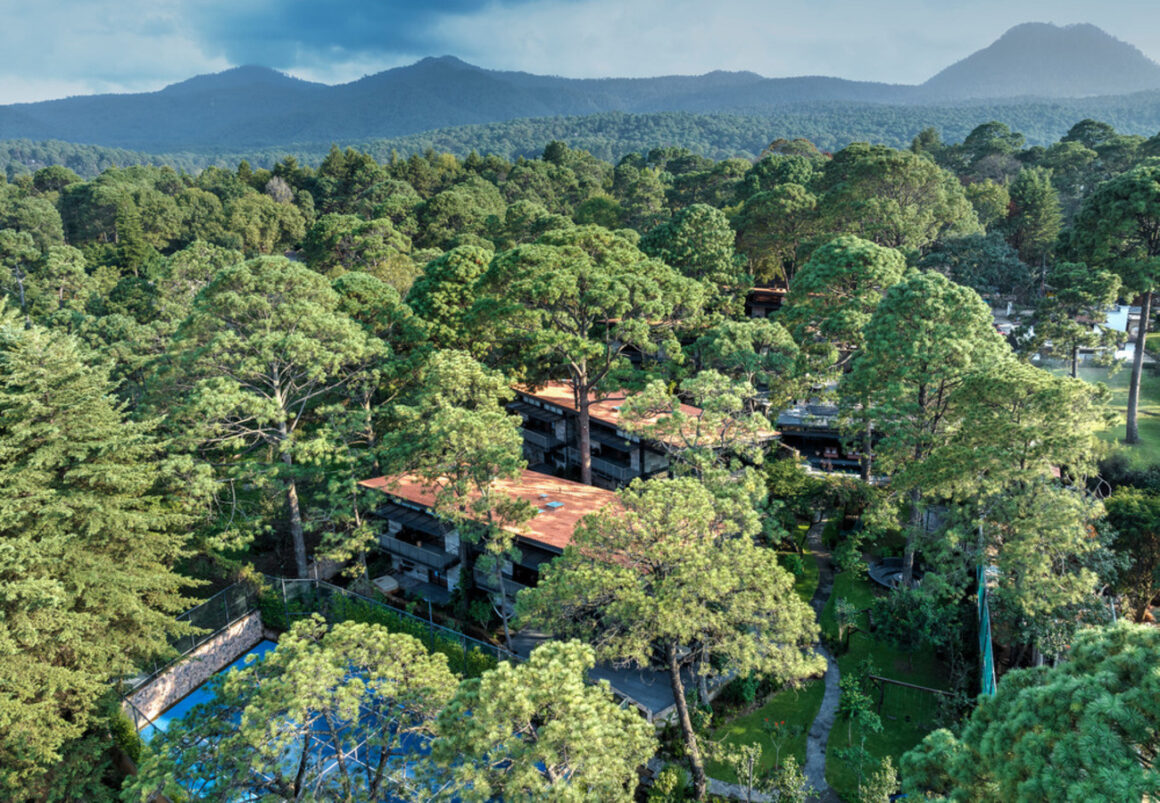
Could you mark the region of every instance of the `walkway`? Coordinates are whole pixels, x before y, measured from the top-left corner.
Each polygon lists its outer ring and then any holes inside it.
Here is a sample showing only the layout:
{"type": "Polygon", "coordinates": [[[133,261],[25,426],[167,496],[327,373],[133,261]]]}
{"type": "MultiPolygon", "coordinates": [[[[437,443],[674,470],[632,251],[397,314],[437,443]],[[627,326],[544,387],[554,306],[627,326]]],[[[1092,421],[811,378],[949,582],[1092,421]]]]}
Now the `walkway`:
{"type": "MultiPolygon", "coordinates": [[[[589,672],[589,680],[607,680],[613,690],[635,702],[647,711],[647,717],[651,721],[665,718],[675,706],[674,698],[667,672],[650,667],[640,668],[627,667],[616,668],[607,663],[600,663],[589,672]]],[[[512,643],[513,651],[526,659],[535,647],[552,639],[547,634],[530,629],[526,629],[513,635],[512,643]]],[[[695,681],[686,667],[683,674],[686,685],[689,689],[695,681]]]]}
{"type": "MultiPolygon", "coordinates": [[[[841,800],[828,786],[825,779],[826,746],[837,715],[840,692],[839,685],[839,668],[836,661],[820,643],[816,646],[819,653],[826,658],[828,665],[824,677],[825,690],[820,709],[808,733],[804,772],[811,785],[818,793],[818,800],[828,803],[841,800]]],[[[811,526],[807,536],[807,541],[817,563],[819,571],[819,583],[810,602],[819,619],[833,591],[834,575],[829,552],[822,543],[821,536],[825,523],[824,519],[811,526]]]]}

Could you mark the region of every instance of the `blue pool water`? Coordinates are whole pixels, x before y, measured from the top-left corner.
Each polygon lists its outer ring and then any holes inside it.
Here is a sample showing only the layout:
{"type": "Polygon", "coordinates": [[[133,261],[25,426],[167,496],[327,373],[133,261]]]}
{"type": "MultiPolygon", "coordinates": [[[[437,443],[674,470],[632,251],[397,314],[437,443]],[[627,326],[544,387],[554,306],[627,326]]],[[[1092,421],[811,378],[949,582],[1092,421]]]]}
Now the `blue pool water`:
{"type": "MultiPolygon", "coordinates": [[[[168,730],[169,724],[182,718],[198,704],[210,701],[212,697],[207,681],[196,688],[189,694],[156,718],[153,725],[148,725],[140,730],[140,735],[145,741],[149,741],[158,730],[168,730]]],[[[220,671],[225,672],[245,665],[249,656],[254,655],[256,660],[260,659],[276,646],[275,642],[268,640],[262,640],[254,648],[220,671]]]]}

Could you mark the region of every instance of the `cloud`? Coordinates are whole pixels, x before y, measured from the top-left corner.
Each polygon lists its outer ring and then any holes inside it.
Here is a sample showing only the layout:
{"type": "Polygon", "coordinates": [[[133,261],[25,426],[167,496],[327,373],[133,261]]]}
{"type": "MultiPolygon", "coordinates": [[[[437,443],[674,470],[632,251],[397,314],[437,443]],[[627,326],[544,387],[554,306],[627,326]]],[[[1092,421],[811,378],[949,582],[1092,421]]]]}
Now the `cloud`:
{"type": "Polygon", "coordinates": [[[234,64],[259,64],[282,69],[313,67],[334,62],[365,63],[396,59],[401,54],[433,55],[442,44],[436,30],[444,18],[474,19],[498,11],[520,9],[535,0],[330,0],[218,0],[191,7],[191,16],[207,47],[216,48],[234,64]]]}
{"type": "Polygon", "coordinates": [[[53,3],[24,3],[5,10],[6,25],[0,26],[0,51],[5,55],[0,66],[0,102],[13,102],[88,93],[151,90],[199,72],[217,71],[231,66],[225,59],[206,54],[196,31],[190,29],[185,12],[185,0],[95,0],[59,0],[53,3]]]}
{"type": "Polygon", "coordinates": [[[7,23],[0,28],[0,103],[90,92],[151,90],[195,75],[244,64],[262,64],[311,80],[337,84],[430,55],[453,54],[484,67],[583,77],[697,74],[717,69],[749,70],[769,76],[817,74],[915,84],[994,40],[1011,26],[1025,21],[1091,22],[1155,56],[1160,54],[1160,11],[1153,0],[1108,0],[1095,6],[1087,0],[615,0],[52,0],[46,4],[0,0],[7,23]]]}
{"type": "Polygon", "coordinates": [[[451,50],[467,60],[499,68],[549,72],[578,77],[696,74],[718,69],[749,70],[768,76],[825,75],[900,83],[920,83],[943,68],[985,46],[1015,24],[1035,20],[1063,23],[1090,21],[1150,52],[1160,51],[1160,37],[1141,24],[1143,18],[1157,19],[1157,8],[1130,0],[1111,0],[1099,8],[1078,0],[895,0],[887,3],[858,0],[673,0],[586,0],[576,3],[538,3],[524,8],[502,7],[474,17],[448,17],[438,29],[451,50]]]}

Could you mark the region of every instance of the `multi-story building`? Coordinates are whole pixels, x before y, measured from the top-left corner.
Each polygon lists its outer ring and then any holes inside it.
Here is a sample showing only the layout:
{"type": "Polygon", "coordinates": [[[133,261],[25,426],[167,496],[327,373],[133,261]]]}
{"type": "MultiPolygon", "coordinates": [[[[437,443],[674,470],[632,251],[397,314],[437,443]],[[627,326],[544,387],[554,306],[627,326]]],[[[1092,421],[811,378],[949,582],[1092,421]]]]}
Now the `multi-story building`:
{"type": "Polygon", "coordinates": [[[833,405],[817,403],[804,403],[782,411],[777,418],[777,426],[782,442],[797,451],[813,468],[824,471],[859,472],[861,465],[861,456],[858,452],[845,447],[838,426],[838,408],[833,405]]]}
{"type": "MultiPolygon", "coordinates": [[[[385,498],[376,508],[375,515],[383,523],[378,546],[390,556],[396,573],[410,580],[414,589],[437,602],[445,602],[458,583],[461,571],[461,540],[458,528],[436,514],[436,489],[413,474],[364,480],[360,485],[381,492],[385,498]]],[[[505,562],[502,568],[506,593],[511,594],[537,583],[540,566],[562,553],[581,518],[617,501],[613,492],[525,469],[517,480],[496,480],[493,490],[530,502],[536,510],[531,520],[510,530],[515,536],[520,555],[518,560],[505,562]]],[[[495,578],[477,570],[473,575],[476,586],[494,590],[495,578]]],[[[469,545],[469,556],[476,551],[474,545],[469,545]]]]}
{"type": "MultiPolygon", "coordinates": [[[[552,382],[536,389],[516,387],[517,399],[507,409],[522,416],[525,456],[530,465],[541,471],[559,473],[577,471],[580,465],[578,408],[571,384],[564,382],[552,382]]],[[[621,429],[620,406],[629,398],[625,392],[618,392],[599,397],[594,393],[589,396],[589,435],[593,484],[608,488],[622,487],[637,477],[647,478],[665,472],[670,464],[664,445],[621,429]]],[[[698,416],[702,411],[689,405],[681,405],[687,415],[698,416]]]]}

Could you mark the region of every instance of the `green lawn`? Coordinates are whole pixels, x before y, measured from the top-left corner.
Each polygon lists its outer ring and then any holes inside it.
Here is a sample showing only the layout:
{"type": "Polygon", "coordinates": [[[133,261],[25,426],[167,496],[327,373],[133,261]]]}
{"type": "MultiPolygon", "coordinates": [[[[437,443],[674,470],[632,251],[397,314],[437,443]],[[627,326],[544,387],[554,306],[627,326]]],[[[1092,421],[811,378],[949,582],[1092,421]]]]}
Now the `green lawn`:
{"type": "MultiPolygon", "coordinates": [[[[859,631],[851,634],[849,650],[837,658],[842,674],[853,672],[868,655],[873,661],[880,676],[931,688],[946,689],[947,685],[943,669],[931,649],[917,651],[909,657],[859,631]]],[[[878,759],[890,754],[896,766],[899,757],[920,742],[929,730],[927,720],[931,717],[934,704],[931,695],[888,686],[886,702],[882,708],[883,731],[867,740],[867,750],[878,759]]],[[[875,598],[875,586],[864,573],[845,572],[837,575],[833,592],[821,618],[822,631],[835,637],[837,630],[833,615],[834,605],[838,597],[843,597],[862,609],[870,606],[875,598]]],[[[837,751],[849,746],[846,722],[840,717],[831,732],[827,748],[826,781],[845,799],[853,799],[856,789],[856,775],[846,764],[835,756],[837,751]]],[[[862,628],[867,627],[864,614],[859,622],[862,628]]]]}
{"type": "Polygon", "coordinates": [[[1146,335],[1145,353],[1156,358],[1160,353],[1160,332],[1151,332],[1146,335]]]}
{"type": "MultiPolygon", "coordinates": [[[[786,689],[773,696],[766,704],[750,713],[735,719],[713,730],[713,739],[727,745],[742,745],[757,742],[763,746],[762,769],[771,769],[776,758],[766,723],[784,721],[787,729],[800,729],[800,733],[786,741],[782,749],[782,755],[794,754],[800,765],[804,763],[806,735],[819,709],[824,692],[824,685],[819,678],[808,682],[799,689],[786,689]]],[[[803,601],[809,603],[820,580],[817,563],[812,553],[800,554],[802,572],[795,577],[795,591],[803,601]]],[[[736,782],[733,769],[724,763],[710,762],[706,765],[710,775],[729,782],[736,782]]],[[[797,553],[779,552],[780,561],[784,567],[790,555],[797,553]]]]}
{"type": "MultiPolygon", "coordinates": [[[[770,739],[769,723],[785,722],[784,728],[797,733],[791,738],[787,738],[782,747],[781,756],[795,755],[800,768],[804,763],[808,731],[820,707],[824,691],[824,684],[820,678],[806,682],[800,689],[786,689],[773,696],[765,705],[746,715],[737,718],[713,731],[713,739],[725,746],[758,743],[763,747],[762,767],[765,771],[773,767],[776,755],[770,739]]],[[[736,782],[736,777],[732,768],[723,763],[707,762],[708,775],[729,782],[736,782]]]]}
{"type": "MultiPolygon", "coordinates": [[[[1124,415],[1126,415],[1128,390],[1132,368],[1128,364],[1109,377],[1109,369],[1092,366],[1081,366],[1077,372],[1080,379],[1091,382],[1105,382],[1112,393],[1111,406],[1122,414],[1119,425],[1101,433],[1101,439],[1117,444],[1117,448],[1129,456],[1134,466],[1141,467],[1160,463],[1160,376],[1146,365],[1142,377],[1138,423],[1141,442],[1133,447],[1122,444],[1125,433],[1124,415]]],[[[1055,369],[1055,373],[1065,374],[1067,369],[1055,369]]]]}
{"type": "MultiPolygon", "coordinates": [[[[807,552],[798,556],[800,559],[801,573],[795,575],[795,590],[801,599],[808,604],[812,598],[819,581],[819,573],[816,560],[811,553],[807,552]]],[[[787,557],[794,553],[784,552],[779,552],[779,561],[783,567],[789,569],[787,557]]]]}

